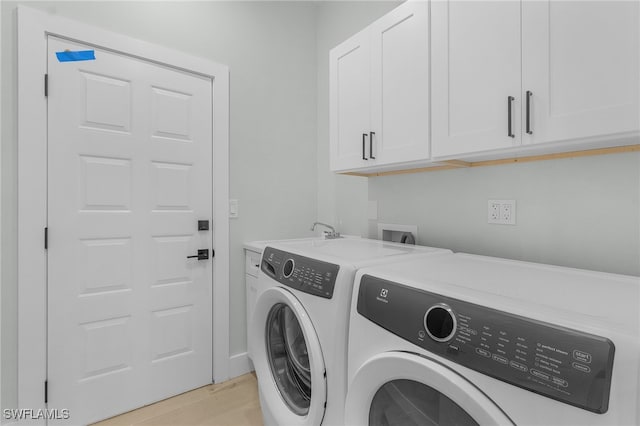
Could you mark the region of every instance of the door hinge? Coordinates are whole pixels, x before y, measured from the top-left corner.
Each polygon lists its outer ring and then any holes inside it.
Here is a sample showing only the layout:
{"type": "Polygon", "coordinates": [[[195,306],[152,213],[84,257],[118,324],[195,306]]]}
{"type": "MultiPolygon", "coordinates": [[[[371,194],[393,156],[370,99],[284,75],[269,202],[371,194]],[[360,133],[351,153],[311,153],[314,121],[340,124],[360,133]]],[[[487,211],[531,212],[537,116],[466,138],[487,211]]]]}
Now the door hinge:
{"type": "Polygon", "coordinates": [[[212,249],[211,252],[212,252],[211,254],[211,258],[214,258],[215,256],[215,249],[212,249]]]}
{"type": "Polygon", "coordinates": [[[44,248],[47,249],[48,249],[48,227],[45,227],[44,230],[44,248]]]}
{"type": "Polygon", "coordinates": [[[44,400],[45,404],[48,403],[48,382],[46,379],[44,382],[44,400]]]}
{"type": "Polygon", "coordinates": [[[48,74],[45,74],[44,77],[44,96],[47,97],[48,97],[48,74]]]}

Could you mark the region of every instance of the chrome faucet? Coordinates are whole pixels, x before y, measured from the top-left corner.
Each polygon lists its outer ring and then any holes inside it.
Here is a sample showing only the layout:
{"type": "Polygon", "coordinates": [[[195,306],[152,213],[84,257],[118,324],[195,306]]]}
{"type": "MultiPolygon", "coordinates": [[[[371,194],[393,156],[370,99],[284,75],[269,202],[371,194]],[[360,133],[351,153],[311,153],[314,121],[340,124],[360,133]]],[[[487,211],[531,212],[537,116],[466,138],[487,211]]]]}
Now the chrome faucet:
{"type": "Polygon", "coordinates": [[[340,233],[336,231],[334,227],[330,225],[320,222],[314,222],[311,228],[311,231],[314,231],[316,226],[319,225],[323,226],[329,229],[331,230],[329,231],[324,231],[326,240],[327,239],[332,239],[341,238],[340,233]]]}

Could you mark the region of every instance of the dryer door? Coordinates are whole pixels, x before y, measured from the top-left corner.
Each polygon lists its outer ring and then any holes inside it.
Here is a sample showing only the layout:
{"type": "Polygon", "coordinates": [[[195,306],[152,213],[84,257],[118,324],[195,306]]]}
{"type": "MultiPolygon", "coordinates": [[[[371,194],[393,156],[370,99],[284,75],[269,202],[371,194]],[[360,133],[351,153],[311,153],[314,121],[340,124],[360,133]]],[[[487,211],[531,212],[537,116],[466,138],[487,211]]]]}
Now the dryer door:
{"type": "Polygon", "coordinates": [[[372,426],[387,425],[401,426],[418,425],[514,425],[512,421],[499,407],[474,385],[453,370],[435,361],[416,354],[403,352],[388,352],[374,356],[359,368],[349,386],[346,405],[346,425],[368,425],[372,426]]]}
{"type": "Polygon", "coordinates": [[[324,362],[319,341],[312,323],[307,313],[296,297],[287,289],[275,287],[262,292],[257,302],[252,321],[250,336],[252,342],[254,367],[257,375],[265,425],[319,425],[323,419],[327,393],[324,362]]]}

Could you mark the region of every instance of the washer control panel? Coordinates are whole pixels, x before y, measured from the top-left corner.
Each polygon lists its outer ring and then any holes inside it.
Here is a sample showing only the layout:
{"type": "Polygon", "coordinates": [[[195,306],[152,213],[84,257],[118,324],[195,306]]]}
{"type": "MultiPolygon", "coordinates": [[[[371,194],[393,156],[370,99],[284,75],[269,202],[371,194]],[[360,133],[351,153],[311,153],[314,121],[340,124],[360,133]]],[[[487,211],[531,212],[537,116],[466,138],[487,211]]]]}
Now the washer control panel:
{"type": "Polygon", "coordinates": [[[357,305],[358,313],[396,335],[446,359],[500,380],[536,393],[596,413],[606,413],[608,406],[615,347],[609,339],[598,336],[439,295],[370,276],[364,274],[360,284],[357,305]]]}
{"type": "Polygon", "coordinates": [[[271,247],[267,247],[264,251],[261,264],[261,270],[269,276],[282,284],[300,291],[322,297],[330,299],[333,295],[336,280],[339,269],[338,265],[322,261],[275,249],[271,247]]]}

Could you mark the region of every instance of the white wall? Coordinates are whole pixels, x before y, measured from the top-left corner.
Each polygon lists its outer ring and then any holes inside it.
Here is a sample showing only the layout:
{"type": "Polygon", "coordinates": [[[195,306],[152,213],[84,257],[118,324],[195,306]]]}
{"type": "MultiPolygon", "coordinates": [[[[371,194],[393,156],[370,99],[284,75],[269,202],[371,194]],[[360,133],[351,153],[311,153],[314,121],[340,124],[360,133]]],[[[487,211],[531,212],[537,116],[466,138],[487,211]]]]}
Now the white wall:
{"type": "MultiPolygon", "coordinates": [[[[230,181],[230,197],[240,199],[240,218],[231,220],[230,309],[230,349],[232,354],[245,351],[244,268],[242,242],[250,240],[310,236],[309,227],[316,217],[316,69],[315,4],[307,2],[228,1],[202,2],[35,2],[27,1],[27,5],[165,46],[173,48],[229,65],[231,74],[230,181]]],[[[17,331],[16,236],[17,165],[16,118],[16,51],[15,2],[2,1],[2,81],[2,266],[1,311],[2,339],[1,344],[2,408],[16,406],[17,331]]]]}
{"type": "Polygon", "coordinates": [[[378,221],[370,221],[369,236],[376,237],[378,222],[418,225],[419,244],[445,247],[458,251],[622,274],[640,275],[640,153],[632,153],[475,168],[381,177],[369,179],[369,198],[378,202],[378,221]],[[487,203],[489,199],[516,199],[517,225],[487,225],[487,203]]]}
{"type": "Polygon", "coordinates": [[[318,5],[317,20],[318,107],[317,122],[317,142],[318,183],[317,190],[318,220],[336,225],[340,233],[367,236],[367,204],[368,184],[366,178],[340,175],[329,172],[329,50],[368,25],[398,5],[400,1],[335,1],[333,2],[322,2],[318,5]]]}

